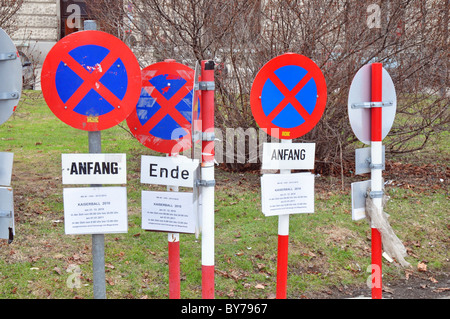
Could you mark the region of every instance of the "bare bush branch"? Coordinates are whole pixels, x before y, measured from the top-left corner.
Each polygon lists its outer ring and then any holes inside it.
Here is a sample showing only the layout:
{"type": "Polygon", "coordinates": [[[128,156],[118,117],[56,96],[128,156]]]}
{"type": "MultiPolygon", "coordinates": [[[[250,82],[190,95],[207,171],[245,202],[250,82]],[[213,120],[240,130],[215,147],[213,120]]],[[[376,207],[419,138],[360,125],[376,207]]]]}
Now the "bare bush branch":
{"type": "MultiPolygon", "coordinates": [[[[421,149],[430,141],[432,136],[443,130],[448,130],[449,118],[449,98],[448,85],[449,55],[448,28],[449,0],[397,0],[373,2],[373,0],[291,0],[287,1],[267,0],[172,0],[168,1],[152,0],[131,0],[122,5],[122,10],[105,0],[92,0],[92,6],[101,5],[95,14],[106,24],[127,30],[137,39],[134,49],[143,66],[169,58],[194,67],[195,61],[213,58],[216,62],[216,127],[225,132],[226,128],[258,128],[251,113],[249,96],[254,78],[263,65],[276,56],[288,52],[295,52],[309,57],[321,68],[326,78],[328,94],[327,107],[321,120],[313,130],[297,141],[316,142],[318,169],[324,173],[336,170],[341,173],[345,163],[352,159],[356,140],[348,121],[347,102],[350,84],[357,71],[366,63],[381,62],[393,79],[397,93],[397,113],[394,125],[385,142],[389,151],[399,153],[421,149]],[[110,17],[122,17],[121,23],[110,17]]],[[[235,162],[228,165],[234,169],[243,168],[235,162]]]]}

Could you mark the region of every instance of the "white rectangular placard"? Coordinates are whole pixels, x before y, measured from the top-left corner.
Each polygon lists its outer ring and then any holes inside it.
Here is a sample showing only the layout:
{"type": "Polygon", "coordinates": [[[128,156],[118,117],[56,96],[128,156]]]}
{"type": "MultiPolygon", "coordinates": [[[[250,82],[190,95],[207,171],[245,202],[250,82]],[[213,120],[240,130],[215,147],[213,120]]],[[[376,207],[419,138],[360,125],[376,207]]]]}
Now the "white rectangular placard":
{"type": "Polygon", "coordinates": [[[142,228],[146,230],[161,231],[177,233],[194,233],[196,225],[196,217],[194,212],[193,199],[193,193],[183,192],[168,192],[146,191],[142,191],[142,228]]]}
{"type": "Polygon", "coordinates": [[[315,143],[263,143],[263,152],[262,169],[314,169],[315,151],[315,143]]]}
{"type": "Polygon", "coordinates": [[[292,174],[264,174],[261,178],[262,204],[262,211],[265,216],[270,216],[286,214],[311,213],[314,213],[314,175],[310,173],[296,173],[292,174]]]}
{"type": "Polygon", "coordinates": [[[62,184],[126,184],[126,154],[110,154],[100,153],[98,154],[92,153],[86,154],[62,154],[62,184]]]}
{"type": "Polygon", "coordinates": [[[141,156],[141,183],[155,184],[171,186],[175,186],[194,187],[195,173],[200,161],[196,159],[193,160],[183,156],[164,157],[160,156],[141,156]]]}
{"type": "Polygon", "coordinates": [[[125,233],[128,231],[127,212],[127,196],[126,187],[80,187],[76,188],[67,188],[63,189],[64,212],[65,224],[65,234],[94,234],[117,233],[125,233]]]}

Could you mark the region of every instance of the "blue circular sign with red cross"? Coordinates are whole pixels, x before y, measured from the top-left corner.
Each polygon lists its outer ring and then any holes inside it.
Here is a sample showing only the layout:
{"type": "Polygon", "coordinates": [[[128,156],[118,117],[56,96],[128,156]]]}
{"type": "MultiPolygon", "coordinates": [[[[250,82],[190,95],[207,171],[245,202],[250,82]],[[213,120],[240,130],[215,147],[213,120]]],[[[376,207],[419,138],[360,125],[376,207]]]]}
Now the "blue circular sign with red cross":
{"type": "Polygon", "coordinates": [[[127,123],[133,135],[137,138],[140,143],[149,148],[156,151],[169,154],[175,154],[191,148],[191,142],[192,104],[194,88],[194,70],[185,65],[178,63],[173,60],[166,60],[150,65],[142,70],[142,84],[141,95],[135,109],[127,119],[127,123]]]}
{"type": "Polygon", "coordinates": [[[138,61],[127,45],[113,35],[99,31],[80,31],[69,35],[60,40],[49,52],[43,64],[41,82],[44,97],[49,107],[58,118],[72,127],[88,131],[97,131],[110,128],[125,120],[134,108],[140,96],[141,80],[141,71],[138,61]]]}
{"type": "Polygon", "coordinates": [[[263,66],[257,75],[253,83],[250,96],[251,109],[256,122],[268,134],[281,139],[292,139],[300,137],[309,132],[320,120],[325,108],[327,97],[326,81],[320,69],[313,61],[306,57],[295,53],[286,53],[271,60],[263,66]]]}

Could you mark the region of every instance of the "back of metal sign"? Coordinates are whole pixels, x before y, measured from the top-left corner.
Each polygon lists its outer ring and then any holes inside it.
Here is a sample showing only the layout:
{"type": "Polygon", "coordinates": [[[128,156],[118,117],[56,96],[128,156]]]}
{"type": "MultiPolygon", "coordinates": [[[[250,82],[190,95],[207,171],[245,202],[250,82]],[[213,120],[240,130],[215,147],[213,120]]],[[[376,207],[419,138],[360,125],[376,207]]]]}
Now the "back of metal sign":
{"type": "MultiPolygon", "coordinates": [[[[371,149],[370,147],[366,147],[364,148],[360,148],[355,150],[355,174],[358,175],[371,172],[371,149]]],[[[383,145],[382,148],[382,170],[385,170],[385,145],[383,145]]]]}
{"type": "Polygon", "coordinates": [[[14,224],[14,219],[13,196],[13,192],[12,188],[6,187],[0,187],[0,239],[7,239],[11,242],[15,233],[14,224]]]}
{"type": "Polygon", "coordinates": [[[365,210],[365,206],[366,196],[367,190],[370,186],[371,181],[369,180],[367,181],[355,182],[351,184],[351,189],[352,211],[352,220],[356,221],[366,218],[365,210]]]}
{"type": "MultiPolygon", "coordinates": [[[[370,145],[371,137],[371,111],[370,107],[366,107],[356,106],[364,103],[371,102],[371,64],[367,64],[358,71],[352,81],[349,92],[348,101],[348,113],[351,126],[354,133],[359,140],[365,144],[370,145]]],[[[382,138],[386,137],[390,130],[393,124],[396,112],[396,105],[397,105],[395,88],[392,80],[388,72],[383,67],[382,72],[382,101],[390,105],[388,106],[382,106],[382,138]]]]}
{"type": "Polygon", "coordinates": [[[5,186],[10,186],[11,182],[12,171],[13,163],[13,158],[14,154],[13,153],[5,152],[0,152],[0,185],[5,186]]]}
{"type": "Polygon", "coordinates": [[[22,89],[22,64],[14,44],[10,38],[3,29],[0,28],[0,124],[2,124],[8,120],[12,114],[16,106],[18,105],[22,89]]]}

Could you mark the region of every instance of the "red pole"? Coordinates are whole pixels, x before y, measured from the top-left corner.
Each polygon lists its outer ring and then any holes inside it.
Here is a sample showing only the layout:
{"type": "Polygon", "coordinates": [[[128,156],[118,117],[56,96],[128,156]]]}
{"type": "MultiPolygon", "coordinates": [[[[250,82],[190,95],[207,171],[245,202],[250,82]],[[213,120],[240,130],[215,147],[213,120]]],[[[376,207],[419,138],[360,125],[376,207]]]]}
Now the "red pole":
{"type": "MultiPolygon", "coordinates": [[[[206,183],[214,183],[214,140],[213,136],[214,132],[214,91],[213,87],[214,83],[214,61],[202,61],[201,66],[201,75],[202,83],[206,83],[209,87],[202,89],[201,94],[202,134],[203,132],[202,145],[201,179],[206,183]]],[[[202,258],[202,295],[203,299],[214,299],[214,184],[209,184],[202,187],[202,258]]]]}
{"type": "MultiPolygon", "coordinates": [[[[169,277],[169,299],[180,299],[180,250],[179,233],[168,233],[168,255],[169,277]]],[[[178,186],[167,186],[167,191],[178,191],[178,186]]],[[[168,156],[172,156],[177,154],[168,154],[168,156]]]]}
{"type": "Polygon", "coordinates": [[[168,248],[169,270],[169,299],[180,299],[180,249],[179,234],[175,233],[168,233],[168,248]]]}
{"type": "Polygon", "coordinates": [[[289,235],[282,235],[278,234],[278,248],[277,271],[277,275],[276,298],[279,299],[286,299],[287,295],[287,280],[288,258],[288,251],[289,235]]]}
{"type": "MultiPolygon", "coordinates": [[[[371,102],[382,102],[382,63],[372,63],[371,98],[371,102]]],[[[371,107],[371,141],[382,142],[382,107],[371,107]]]]}
{"type": "MultiPolygon", "coordinates": [[[[382,242],[381,235],[378,229],[372,227],[372,299],[382,299],[382,242]]],[[[382,144],[381,146],[382,136],[382,107],[371,107],[371,135],[372,163],[377,164],[382,162],[381,154],[382,144]]],[[[372,63],[371,82],[371,102],[382,102],[382,63],[372,63]]],[[[381,169],[371,169],[371,187],[372,191],[382,191],[381,169]]],[[[378,209],[382,209],[381,204],[381,198],[374,198],[374,204],[378,209]]]]}

